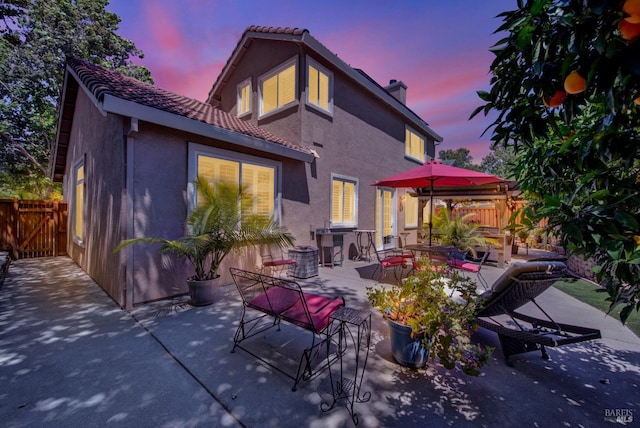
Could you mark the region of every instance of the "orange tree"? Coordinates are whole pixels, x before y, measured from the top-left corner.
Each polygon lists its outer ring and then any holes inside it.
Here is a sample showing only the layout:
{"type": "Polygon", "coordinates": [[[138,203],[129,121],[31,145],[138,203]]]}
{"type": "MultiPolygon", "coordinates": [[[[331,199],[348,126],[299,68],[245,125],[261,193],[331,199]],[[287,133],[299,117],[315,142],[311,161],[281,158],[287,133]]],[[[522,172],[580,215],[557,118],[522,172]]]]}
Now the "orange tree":
{"type": "Polygon", "coordinates": [[[636,12],[640,0],[518,0],[518,9],[500,14],[503,22],[497,31],[506,34],[493,48],[495,58],[491,66],[491,90],[477,92],[483,102],[471,115],[495,113],[497,118],[491,125],[493,146],[512,147],[517,155],[513,172],[521,186],[534,199],[535,219],[546,217],[550,228],[560,237],[564,245],[575,253],[594,258],[596,277],[609,294],[613,306],[622,304],[621,320],[625,320],[633,309],[640,310],[640,33],[629,29],[629,25],[640,25],[640,12],[636,12]]]}

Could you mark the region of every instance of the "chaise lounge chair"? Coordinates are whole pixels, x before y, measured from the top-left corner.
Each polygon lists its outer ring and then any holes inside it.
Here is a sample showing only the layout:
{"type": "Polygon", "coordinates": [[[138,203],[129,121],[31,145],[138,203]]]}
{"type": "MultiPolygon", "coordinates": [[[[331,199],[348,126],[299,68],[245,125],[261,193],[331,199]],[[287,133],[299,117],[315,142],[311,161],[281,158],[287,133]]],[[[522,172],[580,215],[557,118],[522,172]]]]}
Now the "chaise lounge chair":
{"type": "Polygon", "coordinates": [[[480,298],[483,303],[478,314],[479,325],[498,334],[505,362],[512,367],[511,356],[536,350],[541,350],[543,359],[549,359],[545,346],[553,347],[601,338],[600,330],[558,323],[536,303],[535,298],[556,282],[566,276],[566,266],[562,261],[550,260],[548,261],[533,261],[513,264],[499,277],[489,290],[483,293],[480,298]],[[515,312],[530,301],[545,315],[546,319],[541,319],[515,312]]]}

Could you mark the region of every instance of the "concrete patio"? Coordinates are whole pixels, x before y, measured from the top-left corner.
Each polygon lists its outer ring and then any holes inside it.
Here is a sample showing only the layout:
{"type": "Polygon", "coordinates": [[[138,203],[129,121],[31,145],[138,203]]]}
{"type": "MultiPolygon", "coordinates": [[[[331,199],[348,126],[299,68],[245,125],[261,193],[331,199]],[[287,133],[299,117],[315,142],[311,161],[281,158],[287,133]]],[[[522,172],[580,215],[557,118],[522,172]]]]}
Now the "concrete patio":
{"type": "MultiPolygon", "coordinates": [[[[310,381],[302,381],[296,392],[291,392],[292,380],[264,366],[244,351],[230,352],[240,312],[240,299],[234,286],[221,287],[217,304],[198,308],[188,305],[186,297],[139,306],[131,313],[122,310],[84,273],[67,257],[21,260],[13,264],[0,294],[0,419],[5,427],[44,426],[134,426],[175,427],[218,426],[271,427],[338,427],[355,425],[343,403],[324,413],[320,405],[331,398],[327,372],[310,381]]],[[[355,405],[360,427],[467,426],[599,427],[616,425],[615,414],[628,414],[636,424],[640,417],[640,339],[617,321],[557,290],[550,289],[540,296],[539,303],[560,322],[600,328],[603,339],[550,349],[551,361],[542,360],[538,351],[514,357],[515,367],[506,366],[498,349],[480,377],[469,377],[432,363],[422,372],[402,368],[391,360],[386,323],[373,311],[372,341],[362,389],[371,393],[371,400],[355,405]]],[[[371,310],[364,291],[376,282],[367,279],[374,267],[372,263],[346,261],[342,267],[320,269],[320,276],[302,281],[306,290],[344,297],[349,307],[371,310]]],[[[256,338],[255,346],[263,353],[278,355],[280,365],[297,367],[296,349],[309,345],[298,329],[284,324],[281,331],[256,338]]],[[[497,335],[483,329],[477,335],[477,341],[498,347],[497,335]]],[[[503,271],[487,266],[482,272],[490,284],[503,271]]]]}

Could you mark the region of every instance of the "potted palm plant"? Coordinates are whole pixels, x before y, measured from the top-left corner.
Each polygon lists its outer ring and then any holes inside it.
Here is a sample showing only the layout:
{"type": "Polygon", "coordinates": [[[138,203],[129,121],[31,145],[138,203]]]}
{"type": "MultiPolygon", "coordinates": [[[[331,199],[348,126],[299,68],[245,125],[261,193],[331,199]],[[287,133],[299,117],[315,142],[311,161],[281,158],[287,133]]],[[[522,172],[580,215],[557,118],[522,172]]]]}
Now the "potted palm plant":
{"type": "Polygon", "coordinates": [[[449,276],[441,269],[431,266],[428,261],[423,261],[416,274],[397,284],[381,284],[376,287],[367,287],[367,296],[372,305],[380,311],[389,324],[392,352],[395,360],[402,365],[414,368],[423,368],[427,363],[429,358],[437,360],[447,369],[459,368],[466,374],[477,376],[480,372],[480,368],[489,361],[492,349],[471,342],[471,335],[478,328],[476,320],[477,304],[476,283],[456,273],[449,276]]]}
{"type": "Polygon", "coordinates": [[[476,247],[486,247],[487,243],[487,239],[481,235],[478,231],[479,224],[471,221],[472,217],[476,214],[471,213],[461,216],[454,216],[452,219],[449,209],[439,209],[434,216],[433,221],[434,226],[441,232],[441,245],[454,247],[463,255],[470,252],[476,257],[476,247]]]}
{"type": "Polygon", "coordinates": [[[278,228],[273,219],[251,213],[249,209],[252,199],[245,189],[231,183],[217,182],[210,184],[204,177],[198,177],[195,182],[199,197],[199,204],[187,217],[187,232],[184,236],[174,240],[162,238],[136,238],[122,241],[113,252],[119,251],[126,246],[133,244],[148,243],[161,243],[159,251],[174,253],[179,257],[188,260],[192,266],[194,274],[187,279],[192,305],[201,306],[213,303],[215,295],[215,280],[219,277],[218,270],[224,258],[232,251],[250,245],[266,244],[278,246],[282,248],[293,245],[294,239],[292,235],[278,228]]]}

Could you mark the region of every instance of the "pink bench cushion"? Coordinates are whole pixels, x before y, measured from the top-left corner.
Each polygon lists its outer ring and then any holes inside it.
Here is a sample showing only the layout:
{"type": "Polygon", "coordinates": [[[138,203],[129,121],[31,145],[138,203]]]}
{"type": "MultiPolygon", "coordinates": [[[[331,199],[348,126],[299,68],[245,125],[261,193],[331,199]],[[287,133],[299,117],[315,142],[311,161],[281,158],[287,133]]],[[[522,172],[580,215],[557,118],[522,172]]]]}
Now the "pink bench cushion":
{"type": "Polygon", "coordinates": [[[476,273],[480,271],[480,265],[475,264],[467,262],[464,260],[456,259],[452,259],[448,261],[449,266],[460,269],[472,272],[476,272],[476,273]]]}
{"type": "Polygon", "coordinates": [[[328,325],[330,315],[334,313],[337,309],[344,305],[342,298],[336,298],[307,293],[304,293],[305,300],[311,317],[311,321],[312,325],[309,324],[309,319],[304,309],[303,303],[299,301],[294,305],[282,314],[282,318],[306,329],[312,329],[318,332],[322,331],[328,325]]]}
{"type": "Polygon", "coordinates": [[[280,314],[294,305],[300,300],[300,293],[293,290],[281,287],[271,287],[266,292],[259,295],[250,301],[248,305],[257,309],[266,311],[266,312],[274,314],[280,314]]]}

